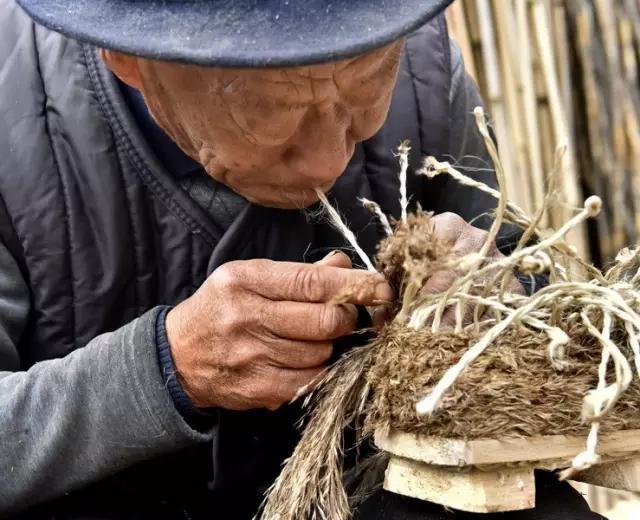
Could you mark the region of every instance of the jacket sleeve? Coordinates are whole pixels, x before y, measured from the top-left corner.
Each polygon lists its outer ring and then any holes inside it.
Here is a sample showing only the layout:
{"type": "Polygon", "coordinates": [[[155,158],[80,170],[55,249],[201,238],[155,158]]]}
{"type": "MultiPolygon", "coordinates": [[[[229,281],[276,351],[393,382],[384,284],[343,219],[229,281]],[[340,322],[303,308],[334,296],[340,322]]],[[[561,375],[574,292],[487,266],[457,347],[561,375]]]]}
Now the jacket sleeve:
{"type": "Polygon", "coordinates": [[[0,517],[62,495],[89,483],[97,481],[136,463],[195,443],[209,440],[212,435],[193,430],[177,412],[163,383],[155,346],[155,323],[160,309],[154,309],[118,330],[97,337],[86,346],[62,358],[40,362],[26,371],[19,371],[18,342],[29,312],[29,291],[13,258],[4,246],[0,243],[0,517]]]}

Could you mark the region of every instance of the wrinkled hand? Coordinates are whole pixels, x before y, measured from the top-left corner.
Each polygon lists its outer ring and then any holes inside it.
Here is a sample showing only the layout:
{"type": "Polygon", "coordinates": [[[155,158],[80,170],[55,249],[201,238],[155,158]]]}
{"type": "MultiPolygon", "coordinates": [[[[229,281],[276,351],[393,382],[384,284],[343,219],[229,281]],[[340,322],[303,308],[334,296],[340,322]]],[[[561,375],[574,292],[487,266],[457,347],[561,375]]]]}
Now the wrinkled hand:
{"type": "Polygon", "coordinates": [[[311,388],[322,372],[332,352],[332,341],[353,331],[358,320],[355,304],[372,305],[394,299],[393,291],[381,275],[351,268],[351,260],[342,253],[334,253],[315,264],[254,260],[230,262],[217,269],[192,296],[170,311],[167,316],[166,327],[179,379],[185,391],[196,406],[243,410],[262,408],[273,410],[290,401],[307,387],[311,388]],[[344,295],[346,291],[353,293],[344,304],[330,303],[338,296],[344,295]]]}
{"type": "MultiPolygon", "coordinates": [[[[452,245],[449,253],[453,257],[460,257],[480,251],[486,240],[488,233],[469,224],[456,214],[448,212],[436,215],[432,218],[436,237],[452,245]]],[[[434,294],[443,292],[450,288],[457,278],[464,274],[456,270],[452,269],[435,272],[427,281],[421,291],[426,294],[434,294]]],[[[449,307],[443,315],[442,324],[451,326],[455,323],[455,309],[449,307]]],[[[514,293],[524,293],[524,289],[514,275],[508,284],[507,290],[514,293]]],[[[494,243],[487,254],[487,258],[500,258],[504,256],[494,243]]],[[[488,282],[493,278],[494,273],[488,273],[484,279],[488,282]]],[[[468,314],[465,318],[469,318],[468,314]]]]}

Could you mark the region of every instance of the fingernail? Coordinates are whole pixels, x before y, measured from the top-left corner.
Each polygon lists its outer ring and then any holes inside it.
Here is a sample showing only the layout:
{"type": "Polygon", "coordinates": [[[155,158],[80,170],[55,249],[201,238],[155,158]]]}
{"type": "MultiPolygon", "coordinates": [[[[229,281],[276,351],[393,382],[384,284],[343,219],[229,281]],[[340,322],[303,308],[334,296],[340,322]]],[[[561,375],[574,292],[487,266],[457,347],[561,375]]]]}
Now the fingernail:
{"type": "Polygon", "coordinates": [[[339,250],[333,250],[322,258],[322,259],[316,261],[315,263],[317,264],[321,264],[326,260],[334,256],[340,252],[339,250]]]}
{"type": "Polygon", "coordinates": [[[339,253],[341,251],[337,250],[333,250],[324,257],[323,257],[321,261],[332,257],[339,253]]]}
{"type": "Polygon", "coordinates": [[[371,316],[373,325],[379,327],[385,324],[390,318],[390,313],[388,308],[381,306],[374,308],[371,312],[371,316]]]}

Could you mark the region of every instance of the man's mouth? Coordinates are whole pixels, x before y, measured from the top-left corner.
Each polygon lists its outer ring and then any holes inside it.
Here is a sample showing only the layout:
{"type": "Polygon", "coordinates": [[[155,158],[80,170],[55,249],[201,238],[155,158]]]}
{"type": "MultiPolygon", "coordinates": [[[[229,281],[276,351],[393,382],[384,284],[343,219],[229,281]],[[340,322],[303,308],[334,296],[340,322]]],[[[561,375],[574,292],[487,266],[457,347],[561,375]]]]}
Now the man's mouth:
{"type": "Polygon", "coordinates": [[[325,193],[331,190],[335,184],[335,181],[331,181],[315,187],[293,190],[281,190],[283,200],[289,200],[293,203],[299,203],[307,206],[317,201],[318,197],[315,190],[319,190],[325,193]]]}

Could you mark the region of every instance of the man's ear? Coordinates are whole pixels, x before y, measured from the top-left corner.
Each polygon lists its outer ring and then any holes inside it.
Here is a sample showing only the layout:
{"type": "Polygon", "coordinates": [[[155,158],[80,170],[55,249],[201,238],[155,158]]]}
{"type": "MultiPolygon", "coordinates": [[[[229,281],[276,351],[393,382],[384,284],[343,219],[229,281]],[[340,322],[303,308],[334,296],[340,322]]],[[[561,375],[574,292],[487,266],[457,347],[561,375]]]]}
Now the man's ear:
{"type": "Polygon", "coordinates": [[[137,57],[106,49],[100,49],[100,54],[107,67],[122,81],[128,85],[138,90],[142,89],[142,83],[139,70],[137,57]]]}

